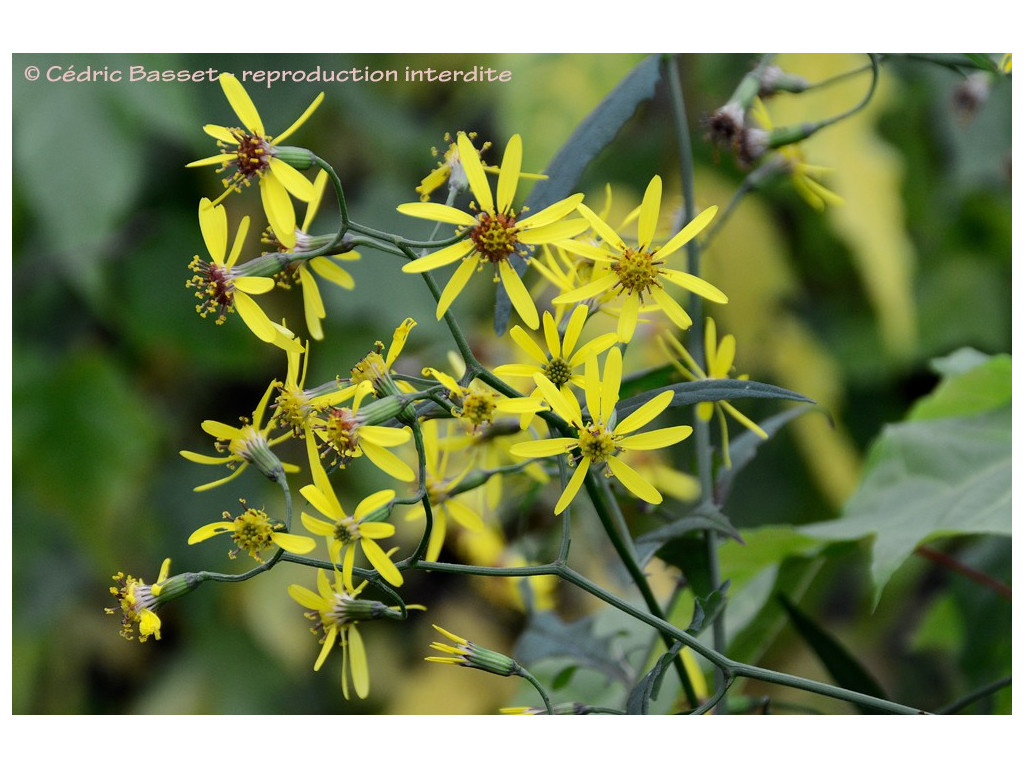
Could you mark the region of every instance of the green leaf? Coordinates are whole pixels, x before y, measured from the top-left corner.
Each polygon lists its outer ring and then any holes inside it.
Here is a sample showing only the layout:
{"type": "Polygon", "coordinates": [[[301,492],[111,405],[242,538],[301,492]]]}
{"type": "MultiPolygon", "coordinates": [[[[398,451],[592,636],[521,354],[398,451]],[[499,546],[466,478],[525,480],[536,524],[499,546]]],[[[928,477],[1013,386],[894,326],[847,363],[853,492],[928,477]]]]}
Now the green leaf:
{"type": "Polygon", "coordinates": [[[971,367],[947,363],[947,370],[956,370],[912,412],[912,420],[886,427],[870,451],[862,483],[844,506],[842,519],[802,527],[804,533],[824,539],[849,540],[874,537],[871,570],[875,585],[875,603],[890,577],[918,545],[938,538],[968,534],[1011,535],[1011,409],[1007,400],[1010,377],[1009,357],[1000,356],[971,367]],[[953,417],[937,418],[946,414],[966,414],[953,417]]]}
{"type": "Polygon", "coordinates": [[[546,611],[533,614],[529,625],[517,641],[514,653],[515,658],[526,666],[540,660],[552,657],[571,657],[575,666],[586,666],[601,672],[611,679],[626,683],[630,681],[630,670],[622,664],[614,662],[622,655],[611,645],[619,635],[617,631],[602,637],[595,636],[595,626],[596,614],[573,622],[563,622],[554,612],[546,611]]]}
{"type": "Polygon", "coordinates": [[[686,630],[688,634],[696,636],[713,623],[717,615],[724,609],[726,602],[725,596],[728,591],[730,583],[727,581],[722,584],[720,588],[703,597],[697,596],[694,600],[694,612],[689,625],[686,630]]]}
{"type": "MultiPolygon", "coordinates": [[[[636,66],[580,124],[546,169],[547,179],[537,183],[524,204],[532,210],[538,211],[574,193],[583,173],[592,160],[613,140],[623,126],[633,115],[640,104],[653,96],[657,84],[661,77],[661,55],[652,55],[636,66]]],[[[503,335],[507,327],[511,303],[502,283],[497,288],[494,324],[496,334],[503,335]]],[[[518,259],[512,264],[521,277],[527,266],[525,261],[518,259]]]]}
{"type": "Polygon", "coordinates": [[[698,507],[685,513],[677,519],[663,526],[648,532],[637,538],[636,543],[637,558],[641,565],[645,565],[662,546],[691,532],[701,530],[714,530],[742,543],[742,539],[727,517],[711,504],[703,504],[698,507]]]}
{"type": "Polygon", "coordinates": [[[665,673],[679,653],[682,648],[682,643],[678,641],[671,646],[668,652],[664,653],[648,674],[643,677],[630,693],[627,701],[626,714],[647,714],[651,699],[656,698],[661,681],[665,673]]]}
{"type": "Polygon", "coordinates": [[[616,407],[617,416],[620,420],[637,409],[655,396],[665,391],[674,391],[674,396],[669,407],[678,407],[700,403],[747,398],[764,399],[782,399],[814,403],[810,398],[784,388],[755,381],[731,379],[706,379],[697,381],[677,383],[620,401],[616,407]]]}
{"type": "MultiPolygon", "coordinates": [[[[871,674],[829,633],[819,626],[784,595],[779,593],[776,598],[788,615],[794,627],[800,635],[814,651],[836,683],[844,688],[883,699],[889,698],[871,674]]],[[[862,714],[879,714],[877,709],[861,705],[857,705],[862,714]]]]}
{"type": "Polygon", "coordinates": [[[998,74],[1002,74],[1000,69],[996,62],[988,54],[974,53],[965,53],[964,55],[980,68],[998,74]]]}
{"type": "Polygon", "coordinates": [[[1010,404],[1012,398],[1011,375],[1011,356],[1004,354],[988,357],[974,350],[965,348],[957,351],[948,357],[933,362],[933,368],[947,376],[931,394],[917,401],[908,416],[908,420],[921,420],[950,417],[967,416],[997,409],[1010,404]]]}
{"type": "Polygon", "coordinates": [[[561,671],[553,680],[551,686],[553,690],[560,690],[569,684],[578,667],[575,665],[570,665],[561,671]]]}

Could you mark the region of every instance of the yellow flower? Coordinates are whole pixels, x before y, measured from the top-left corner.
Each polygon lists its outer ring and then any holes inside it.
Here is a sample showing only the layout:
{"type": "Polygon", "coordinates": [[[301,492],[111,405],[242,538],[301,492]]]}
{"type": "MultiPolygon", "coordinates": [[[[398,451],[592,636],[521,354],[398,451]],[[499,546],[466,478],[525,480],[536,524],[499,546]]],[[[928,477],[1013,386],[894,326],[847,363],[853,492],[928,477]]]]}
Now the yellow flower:
{"type": "Polygon", "coordinates": [[[281,152],[279,145],[304,123],[322,101],[325,94],[321,92],[301,116],[281,134],[274,138],[266,134],[261,117],[244,88],[232,74],[222,73],[219,79],[227,100],[245,129],[206,125],[204,131],[217,140],[221,150],[220,154],[189,163],[187,167],[221,165],[221,171],[233,168],[232,177],[223,180],[227,189],[217,202],[221,201],[230,192],[257,179],[263,204],[268,220],[282,242],[290,247],[294,246],[295,216],[289,193],[299,199],[308,202],[313,198],[313,185],[294,168],[278,156],[281,152]]]}
{"type": "MultiPolygon", "coordinates": [[[[718,341],[715,322],[710,316],[706,321],[704,345],[707,373],[701,368],[686,349],[675,337],[668,333],[658,339],[659,345],[677,371],[688,380],[729,379],[733,366],[736,348],[735,336],[728,334],[718,341]],[[678,361],[677,357],[682,358],[685,366],[678,361]]],[[[768,439],[767,433],[758,425],[725,400],[699,403],[697,407],[697,417],[706,422],[710,421],[713,413],[718,413],[723,442],[723,459],[726,466],[731,466],[728,444],[728,433],[725,418],[726,413],[763,439],[768,439]]],[[[746,375],[735,378],[747,379],[746,375]]]]}
{"type": "Polygon", "coordinates": [[[570,384],[582,389],[584,382],[584,376],[576,370],[614,344],[616,340],[616,333],[604,334],[577,348],[576,347],[588,315],[588,307],[581,305],[575,308],[565,329],[564,336],[560,338],[555,320],[548,311],[543,314],[543,326],[546,349],[541,348],[518,324],[509,332],[516,343],[535,363],[531,364],[507,364],[496,367],[493,372],[500,377],[527,378],[532,382],[534,375],[541,374],[551,382],[565,397],[571,397],[570,384]]]}
{"type": "Polygon", "coordinates": [[[399,212],[415,217],[456,225],[466,237],[456,243],[405,265],[402,270],[407,273],[421,273],[463,260],[443,290],[438,303],[436,317],[440,319],[467,283],[471,275],[486,264],[494,265],[495,279],[503,284],[515,309],[530,328],[538,328],[539,318],[532,298],[510,262],[512,255],[527,259],[526,252],[534,246],[574,236],[586,228],[586,222],[578,218],[564,220],[584,198],[581,194],[573,195],[521,220],[511,206],[521,174],[522,144],[519,135],[512,136],[507,145],[498,179],[496,204],[477,152],[466,135],[460,133],[457,140],[461,161],[479,210],[477,216],[448,206],[429,202],[409,203],[398,206],[399,212]]]}
{"type": "Polygon", "coordinates": [[[625,297],[617,327],[619,342],[629,342],[633,336],[641,307],[648,299],[682,329],[693,324],[685,310],[664,289],[665,280],[714,302],[725,303],[729,300],[720,290],[700,278],[685,272],[664,267],[665,260],[703,230],[717,213],[716,205],[705,210],[660,248],[652,245],[660,212],[662,187],[661,177],[655,175],[649,185],[640,208],[638,227],[638,246],[628,247],[615,230],[581,202],[578,208],[604,242],[600,247],[576,241],[564,240],[558,244],[565,249],[605,266],[604,270],[596,268],[590,282],[555,299],[554,304],[572,304],[614,290],[625,297]]]}
{"type": "Polygon", "coordinates": [[[528,416],[547,409],[537,397],[521,397],[511,398],[494,391],[474,378],[469,387],[462,387],[453,377],[436,369],[428,367],[422,370],[423,376],[431,376],[446,387],[449,391],[448,397],[455,405],[451,412],[465,424],[468,432],[475,433],[482,427],[493,424],[497,416],[502,414],[528,416]]]}
{"type": "MultiPolygon", "coordinates": [[[[313,278],[313,272],[347,290],[352,290],[355,284],[351,274],[334,262],[360,260],[359,252],[351,251],[346,253],[315,257],[307,260],[293,261],[276,276],[278,285],[287,288],[296,283],[301,285],[305,320],[311,337],[317,340],[323,340],[322,321],[327,315],[319,289],[313,278]]],[[[313,183],[313,197],[308,204],[301,228],[295,229],[291,244],[285,243],[271,225],[271,236],[264,241],[281,251],[299,254],[312,252],[322,244],[320,240],[310,235],[309,230],[320,205],[328,178],[327,171],[321,170],[313,183]]]]}
{"type": "Polygon", "coordinates": [[[233,518],[227,510],[223,514],[225,522],[216,522],[203,526],[192,533],[188,540],[189,545],[201,542],[219,534],[230,532],[233,540],[237,547],[229,552],[229,557],[233,559],[239,551],[244,550],[257,562],[262,563],[262,551],[274,545],[288,552],[296,554],[306,554],[314,549],[315,541],[308,537],[282,532],[285,524],[278,522],[272,522],[264,511],[248,507],[245,499],[239,499],[244,512],[233,518]]]}
{"type": "MultiPolygon", "coordinates": [[[[464,528],[475,533],[483,532],[485,526],[481,516],[471,507],[451,494],[469,473],[474,465],[470,462],[461,470],[449,477],[448,468],[451,451],[448,447],[442,450],[436,421],[430,420],[422,424],[426,472],[425,485],[432,514],[432,527],[425,558],[429,561],[436,561],[444,543],[450,518],[464,528]]],[[[422,502],[412,508],[405,519],[412,520],[424,517],[425,511],[422,502]]]]}
{"type": "Polygon", "coordinates": [[[288,594],[298,603],[311,611],[305,615],[316,622],[313,632],[324,631],[323,647],[314,665],[314,671],[318,671],[335,645],[340,642],[343,656],[341,679],[343,695],[349,699],[349,677],[356,695],[360,698],[366,698],[369,693],[369,667],[364,643],[356,625],[361,618],[372,618],[373,603],[356,599],[366,582],[356,589],[343,585],[340,574],[335,571],[335,582],[332,586],[323,570],[318,570],[317,577],[318,594],[300,585],[289,585],[288,594]]]}
{"type": "Polygon", "coordinates": [[[411,438],[411,432],[406,428],[396,428],[367,423],[368,415],[377,403],[372,403],[360,413],[360,407],[365,396],[371,393],[372,385],[368,382],[362,382],[356,386],[352,407],[329,407],[321,414],[310,417],[307,434],[307,447],[311,465],[319,463],[318,455],[325,457],[330,456],[332,465],[347,466],[353,459],[364,455],[377,467],[394,478],[404,482],[412,481],[416,475],[413,470],[388,449],[407,443],[411,438]],[[322,453],[318,452],[313,437],[314,433],[324,446],[322,453]]]}
{"type": "Polygon", "coordinates": [[[609,471],[634,495],[649,503],[658,504],[663,500],[662,494],[617,455],[624,451],[635,450],[645,451],[666,447],[682,441],[693,432],[690,426],[677,426],[654,430],[640,434],[631,434],[645,426],[665,410],[673,398],[673,392],[667,391],[653,397],[620,422],[616,422],[616,407],[621,379],[622,361],[619,347],[611,347],[606,358],[603,379],[599,379],[596,360],[587,363],[585,377],[585,393],[589,417],[585,423],[576,397],[566,397],[543,376],[537,373],[534,379],[552,409],[576,431],[576,437],[551,438],[519,443],[511,448],[512,455],[524,458],[534,458],[568,454],[577,467],[555,506],[555,515],[560,514],[577,494],[589,469],[606,463],[609,471]]]}
{"type": "Polygon", "coordinates": [[[179,452],[182,457],[197,463],[211,465],[223,464],[234,470],[231,474],[218,480],[196,487],[194,491],[204,491],[226,483],[238,476],[250,464],[255,464],[269,479],[276,479],[284,472],[297,472],[299,467],[289,464],[283,464],[269,448],[289,438],[289,433],[268,441],[268,435],[274,425],[273,418],[265,427],[261,427],[270,396],[277,383],[272,381],[253,414],[251,421],[243,418],[241,427],[234,427],[209,419],[200,424],[203,430],[217,439],[215,446],[218,452],[228,456],[212,457],[185,450],[179,452]]]}
{"type": "MultiPolygon", "coordinates": [[[[448,146],[437,166],[421,182],[415,191],[419,193],[421,202],[428,201],[431,194],[447,182],[450,190],[456,191],[468,188],[469,184],[460,156],[457,140],[453,140],[449,132],[444,137],[448,146]]],[[[548,178],[542,174],[520,173],[520,178],[537,179],[548,178]]],[[[484,142],[479,150],[474,149],[478,158],[491,146],[491,142],[484,142]]],[[[499,167],[485,165],[481,162],[483,169],[490,173],[500,173],[499,167]]],[[[467,135],[471,145],[478,135],[474,132],[464,133],[460,131],[458,135],[467,135]]],[[[442,153],[435,147],[430,150],[435,157],[442,153]]]]}
{"type": "Polygon", "coordinates": [[[194,290],[198,301],[196,311],[204,318],[213,312],[217,313],[217,324],[223,324],[228,313],[237,311],[250,330],[261,340],[286,349],[301,349],[289,330],[271,321],[251,296],[269,292],[274,286],[274,280],[268,277],[246,276],[236,265],[249,225],[249,217],[242,218],[229,255],[227,250],[228,236],[227,216],[223,207],[203,198],[199,206],[200,229],[213,262],[206,262],[196,255],[189,266],[194,275],[185,284],[194,290]]]}
{"type": "Polygon", "coordinates": [[[284,382],[274,382],[280,391],[275,403],[276,408],[274,420],[283,426],[291,427],[293,435],[297,437],[304,434],[311,418],[317,410],[334,406],[352,397],[356,390],[355,386],[343,387],[336,379],[311,390],[304,389],[308,368],[309,342],[304,350],[306,354],[302,359],[302,351],[287,350],[288,369],[284,382]]]}
{"type": "Polygon", "coordinates": [[[413,318],[408,317],[394,331],[391,345],[384,356],[384,345],[381,341],[376,342],[375,348],[354,366],[351,371],[351,380],[355,385],[365,381],[369,382],[376,396],[383,397],[392,394],[399,390],[398,384],[391,379],[392,367],[405,345],[410,332],[417,324],[413,318]]]}
{"type": "Polygon", "coordinates": [[[160,572],[154,585],[148,585],[140,579],[119,572],[112,577],[121,587],[110,587],[110,593],[118,599],[120,609],[110,608],[103,609],[109,615],[114,615],[120,610],[122,617],[122,628],[119,634],[127,640],[133,640],[137,624],[139,642],[146,642],[151,635],[157,640],[161,639],[160,632],[161,622],[155,611],[159,604],[160,585],[168,578],[171,561],[168,557],[163,561],[160,572]]]}
{"type": "Polygon", "coordinates": [[[356,507],[352,516],[346,514],[337,498],[325,472],[320,468],[313,471],[314,484],[305,486],[299,491],[318,511],[329,518],[331,522],[321,520],[307,513],[302,513],[302,523],[312,534],[326,536],[331,561],[342,566],[344,581],[349,589],[353,589],[352,578],[357,543],[366,557],[386,581],[400,587],[404,581],[402,575],[376,540],[394,536],[395,526],[381,521],[373,513],[386,508],[396,495],[393,490],[379,491],[363,499],[356,507]]]}

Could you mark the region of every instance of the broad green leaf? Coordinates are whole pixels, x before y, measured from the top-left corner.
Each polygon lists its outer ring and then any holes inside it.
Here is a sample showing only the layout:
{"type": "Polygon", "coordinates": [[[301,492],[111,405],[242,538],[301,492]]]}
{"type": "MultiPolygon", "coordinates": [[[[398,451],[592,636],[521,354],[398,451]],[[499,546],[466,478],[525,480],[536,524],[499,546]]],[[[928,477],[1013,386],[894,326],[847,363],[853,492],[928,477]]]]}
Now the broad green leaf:
{"type": "Polygon", "coordinates": [[[921,420],[950,417],[965,416],[992,410],[1009,404],[1012,398],[1011,375],[1011,357],[1005,354],[989,357],[970,349],[962,349],[948,357],[937,361],[932,366],[947,376],[933,393],[918,400],[908,416],[908,420],[921,420]]]}
{"type": "Polygon", "coordinates": [[[728,580],[718,589],[703,597],[697,596],[694,601],[694,613],[686,633],[696,636],[700,634],[704,629],[712,624],[719,613],[724,609],[726,602],[725,595],[728,591],[730,585],[728,580]]]}
{"type": "Polygon", "coordinates": [[[914,420],[887,426],[871,449],[862,483],[844,507],[842,519],[806,526],[802,530],[809,535],[832,540],[850,540],[873,536],[871,567],[876,603],[889,578],[918,545],[938,538],[968,534],[1011,535],[1011,410],[1006,400],[1010,377],[1009,359],[1001,356],[964,370],[947,376],[939,387],[913,411],[914,420]],[[935,417],[950,414],[967,414],[950,418],[935,417]],[[985,405],[995,409],[978,412],[985,405]]]}
{"type": "Polygon", "coordinates": [[[655,665],[639,682],[630,693],[627,701],[626,714],[648,714],[651,698],[656,699],[662,678],[682,648],[682,643],[677,641],[669,650],[661,656],[655,665]]]}
{"type": "MultiPolygon", "coordinates": [[[[548,166],[545,172],[548,177],[535,185],[525,204],[531,211],[538,211],[574,193],[583,173],[592,160],[613,140],[623,126],[633,115],[640,104],[652,97],[661,75],[661,55],[652,55],[636,66],[580,124],[548,166]]],[[[507,327],[511,304],[503,283],[497,289],[494,323],[496,334],[502,335],[507,327]]],[[[526,263],[518,258],[513,264],[520,276],[525,272],[526,263]]]]}
{"type": "MultiPolygon", "coordinates": [[[[888,699],[887,695],[875,679],[837,639],[817,624],[813,619],[803,612],[783,594],[778,594],[777,599],[787,614],[793,626],[804,640],[813,650],[838,686],[882,699],[888,699]]],[[[879,710],[869,707],[857,705],[862,714],[877,714],[879,710]]]]}

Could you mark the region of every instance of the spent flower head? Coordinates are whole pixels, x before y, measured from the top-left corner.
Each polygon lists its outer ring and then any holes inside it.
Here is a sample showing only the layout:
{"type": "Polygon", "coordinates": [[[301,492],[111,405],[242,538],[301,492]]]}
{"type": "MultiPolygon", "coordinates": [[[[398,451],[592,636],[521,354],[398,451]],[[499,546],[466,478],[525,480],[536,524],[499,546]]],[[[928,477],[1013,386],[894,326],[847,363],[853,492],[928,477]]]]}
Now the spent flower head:
{"type": "Polygon", "coordinates": [[[128,641],[134,639],[137,630],[139,642],[146,642],[151,636],[157,640],[161,639],[161,621],[156,612],[160,605],[183,595],[195,588],[200,582],[191,574],[180,574],[169,577],[171,560],[167,557],[163,562],[157,579],[151,586],[140,579],[119,572],[112,577],[119,587],[110,587],[109,591],[118,600],[118,607],[103,609],[109,615],[121,614],[122,629],[119,634],[128,641]]]}
{"type": "Polygon", "coordinates": [[[427,661],[445,664],[456,665],[483,670],[499,676],[510,676],[520,674],[521,666],[515,660],[503,654],[477,645],[436,625],[431,625],[455,645],[435,641],[430,644],[431,649],[451,655],[426,657],[427,661]]]}
{"type": "Polygon", "coordinates": [[[438,302],[436,316],[440,320],[474,273],[489,264],[494,268],[494,281],[502,283],[519,315],[530,328],[538,328],[539,320],[535,304],[511,261],[513,256],[526,260],[535,246],[575,236],[587,228],[586,222],[578,218],[565,219],[584,198],[580,193],[555,203],[532,215],[521,218],[526,209],[514,210],[513,201],[521,174],[522,144],[519,134],[512,136],[507,145],[499,174],[496,199],[492,193],[478,154],[465,134],[460,133],[457,142],[460,158],[476,202],[477,215],[444,205],[427,202],[402,204],[398,208],[399,212],[415,217],[456,225],[464,237],[456,243],[404,265],[403,272],[420,273],[462,261],[442,292],[438,302]]]}
{"type": "Polygon", "coordinates": [[[295,215],[289,194],[307,202],[313,198],[313,186],[294,166],[304,169],[310,167],[313,155],[307,151],[279,145],[303,124],[324,99],[324,93],[320,93],[302,115],[283,132],[274,138],[268,135],[258,111],[242,85],[233,74],[222,73],[219,81],[232,109],[244,127],[226,127],[206,124],[203,130],[218,142],[219,154],[189,163],[187,167],[220,165],[219,172],[231,172],[223,181],[227,191],[216,202],[220,202],[230,192],[257,181],[267,218],[276,233],[289,248],[294,246],[295,215]]]}

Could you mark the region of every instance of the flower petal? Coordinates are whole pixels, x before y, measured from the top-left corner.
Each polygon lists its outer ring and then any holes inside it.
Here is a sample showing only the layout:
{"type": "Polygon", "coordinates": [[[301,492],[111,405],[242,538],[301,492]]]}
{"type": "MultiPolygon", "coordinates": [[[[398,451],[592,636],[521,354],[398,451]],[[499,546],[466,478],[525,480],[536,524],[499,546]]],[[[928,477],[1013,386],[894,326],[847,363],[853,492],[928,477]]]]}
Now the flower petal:
{"type": "Polygon", "coordinates": [[[514,134],[509,140],[506,147],[500,169],[497,187],[497,212],[506,213],[511,209],[517,186],[521,169],[522,157],[522,142],[519,134],[514,134]]]}
{"type": "Polygon", "coordinates": [[[330,496],[315,485],[305,485],[300,490],[301,495],[320,512],[334,521],[338,521],[346,517],[337,499],[333,495],[333,490],[330,496]]]}
{"type": "Polygon", "coordinates": [[[238,290],[251,295],[259,295],[268,292],[273,289],[276,284],[274,280],[269,277],[247,276],[243,276],[231,279],[234,287],[238,290]]]}
{"type": "MultiPolygon", "coordinates": [[[[595,357],[615,344],[617,340],[617,333],[605,333],[580,347],[572,356],[568,361],[570,368],[574,368],[583,363],[589,358],[595,357]]],[[[585,309],[585,305],[581,305],[585,309]]]]}
{"type": "Polygon", "coordinates": [[[192,533],[189,538],[187,543],[190,545],[204,541],[217,535],[231,530],[235,527],[233,522],[222,521],[208,524],[203,526],[192,533]]]}
{"type": "Polygon", "coordinates": [[[397,208],[398,212],[409,216],[461,226],[470,227],[476,226],[478,222],[476,218],[468,213],[444,204],[427,202],[401,204],[397,208]]]}
{"type": "Polygon", "coordinates": [[[406,273],[420,273],[438,268],[452,263],[464,257],[475,249],[475,245],[471,239],[467,238],[430,254],[416,259],[403,265],[402,271],[406,273]]]}
{"type": "Polygon", "coordinates": [[[661,274],[667,280],[691,292],[699,295],[711,301],[723,304],[728,303],[728,297],[720,290],[705,280],[685,272],[671,269],[662,269],[661,274]]]}
{"type": "Polygon", "coordinates": [[[534,340],[531,336],[524,331],[520,326],[515,325],[510,332],[513,339],[520,347],[527,354],[541,365],[546,365],[549,361],[548,356],[534,340]]]}
{"type": "Polygon", "coordinates": [[[543,330],[547,346],[553,358],[562,357],[561,342],[556,324],[553,318],[549,312],[545,312],[543,316],[543,330]]]}
{"type": "Polygon", "coordinates": [[[199,218],[202,235],[208,252],[216,264],[223,265],[227,252],[228,230],[226,213],[223,207],[219,205],[213,205],[209,199],[204,197],[199,203],[199,218]]]}
{"type": "Polygon", "coordinates": [[[278,333],[273,324],[256,302],[245,293],[237,290],[233,295],[234,306],[239,315],[245,323],[256,336],[263,341],[273,343],[278,333]]]}
{"type": "Polygon", "coordinates": [[[682,329],[686,329],[692,325],[692,321],[684,309],[668,294],[663,289],[653,286],[651,289],[651,294],[653,299],[664,312],[669,319],[682,329]]]}
{"type": "Polygon", "coordinates": [[[672,391],[665,391],[651,398],[616,425],[615,434],[620,435],[626,435],[641,428],[661,414],[670,404],[674,396],[672,391]]]}
{"type": "Polygon", "coordinates": [[[266,173],[260,178],[259,185],[263,207],[270,225],[278,239],[287,246],[290,237],[293,248],[294,244],[295,217],[293,205],[286,189],[276,174],[266,173]]]}
{"type": "Polygon", "coordinates": [[[661,258],[665,258],[677,250],[702,231],[717,214],[718,206],[711,206],[700,213],[655,253],[661,258]]]}
{"type": "Polygon", "coordinates": [[[288,587],[288,595],[302,606],[310,610],[320,610],[323,606],[323,599],[318,595],[307,588],[300,585],[292,585],[288,587]]]}
{"type": "Polygon", "coordinates": [[[536,458],[553,456],[565,453],[578,442],[575,438],[550,438],[544,439],[520,442],[510,447],[509,452],[514,456],[521,458],[536,458]]]}
{"type": "Polygon", "coordinates": [[[627,247],[621,237],[616,233],[614,229],[583,203],[579,203],[578,209],[583,216],[588,220],[595,231],[606,243],[620,251],[624,251],[627,247]]]}
{"type": "Polygon", "coordinates": [[[272,156],[269,160],[269,175],[277,177],[281,183],[289,193],[298,199],[308,203],[313,199],[315,192],[313,184],[297,170],[287,163],[280,159],[272,156]]]}
{"type": "Polygon", "coordinates": [[[645,501],[652,504],[660,504],[663,498],[660,492],[652,485],[640,476],[637,472],[615,456],[610,456],[607,461],[610,470],[615,476],[632,494],[645,501]]]}
{"type": "Polygon", "coordinates": [[[404,582],[403,576],[381,547],[372,538],[362,538],[360,542],[363,553],[374,567],[387,582],[395,586],[401,586],[404,582]]]}
{"type": "Polygon", "coordinates": [[[544,227],[560,220],[577,209],[584,197],[583,193],[578,193],[550,205],[518,222],[520,230],[529,230],[544,227]]]}
{"type": "Polygon", "coordinates": [[[440,320],[476,270],[478,265],[477,261],[471,258],[467,258],[462,262],[448,282],[439,299],[436,311],[436,319],[440,320]]]}
{"type": "Polygon", "coordinates": [[[684,440],[692,434],[692,428],[686,425],[680,425],[636,434],[617,440],[615,444],[621,448],[632,450],[653,450],[673,445],[684,440]]]}
{"type": "Polygon", "coordinates": [[[529,328],[536,329],[539,325],[539,319],[535,304],[533,300],[520,277],[507,260],[498,262],[498,269],[502,283],[516,311],[529,328]]]}
{"type": "Polygon", "coordinates": [[[577,467],[555,505],[554,514],[559,515],[569,504],[574,499],[580,488],[585,478],[591,462],[589,458],[584,457],[579,463],[577,467]]]}
{"type": "Polygon", "coordinates": [[[613,288],[618,282],[618,277],[615,273],[611,272],[599,278],[561,295],[552,300],[552,304],[570,304],[585,300],[599,295],[613,288]]]}
{"type": "Polygon", "coordinates": [[[266,134],[258,112],[244,88],[233,74],[227,73],[222,73],[219,78],[221,86],[232,108],[245,128],[251,133],[262,136],[266,134]]]}
{"type": "Polygon", "coordinates": [[[459,132],[457,139],[457,143],[460,161],[466,174],[468,182],[481,210],[491,212],[495,210],[493,199],[489,185],[477,151],[465,133],[459,132]]]}
{"type": "Polygon", "coordinates": [[[225,464],[233,460],[232,456],[212,457],[190,451],[183,450],[178,453],[184,458],[195,463],[210,465],[218,465],[225,464]]]}
{"type": "Polygon", "coordinates": [[[583,419],[578,403],[574,397],[565,397],[552,382],[543,375],[538,373],[533,378],[535,383],[542,393],[544,398],[560,417],[577,426],[582,426],[583,419]]]}
{"type": "Polygon", "coordinates": [[[612,347],[609,351],[605,361],[604,374],[601,383],[601,419],[604,424],[609,424],[619,397],[622,369],[622,358],[620,348],[612,347]]]}
{"type": "Polygon", "coordinates": [[[562,349],[567,360],[572,356],[581,333],[589,314],[589,309],[582,305],[575,308],[571,314],[565,330],[562,349]]]}
{"type": "Polygon", "coordinates": [[[311,259],[308,263],[310,268],[319,275],[341,287],[350,290],[354,289],[355,285],[354,280],[350,273],[338,265],[328,257],[318,257],[311,259]]]}
{"type": "Polygon", "coordinates": [[[398,480],[405,482],[411,482],[416,478],[413,470],[387,449],[379,447],[371,443],[363,443],[361,448],[370,461],[383,471],[398,480]]]}
{"type": "Polygon", "coordinates": [[[316,542],[312,539],[306,536],[287,533],[278,533],[276,532],[271,535],[272,540],[277,546],[286,551],[295,554],[306,554],[315,548],[316,542]]]}
{"type": "Polygon", "coordinates": [[[475,532],[481,532],[485,530],[485,523],[478,513],[470,507],[457,499],[448,499],[444,504],[447,510],[455,521],[468,530],[475,532]]]}
{"type": "Polygon", "coordinates": [[[381,508],[385,506],[395,498],[396,492],[390,489],[380,491],[372,494],[360,501],[354,511],[353,516],[358,520],[371,512],[381,508]]]}
{"type": "Polygon", "coordinates": [[[640,306],[640,302],[638,294],[630,292],[628,293],[621,309],[617,325],[617,332],[618,340],[624,343],[630,342],[635,331],[639,314],[640,306]]]}
{"type": "Polygon", "coordinates": [[[640,251],[648,250],[656,232],[660,212],[662,191],[662,181],[660,176],[655,175],[649,184],[641,204],[638,225],[638,246],[640,251]]]}
{"type": "Polygon", "coordinates": [[[410,432],[406,429],[373,425],[364,425],[359,427],[358,432],[361,439],[361,444],[368,442],[383,447],[394,447],[408,443],[412,436],[410,432]]]}
{"type": "Polygon", "coordinates": [[[365,646],[356,626],[351,625],[348,631],[348,655],[353,684],[357,696],[364,699],[369,695],[369,670],[365,646]]]}

